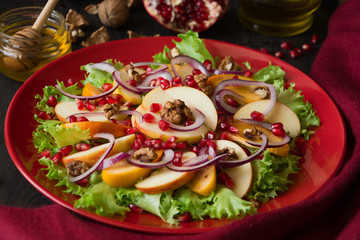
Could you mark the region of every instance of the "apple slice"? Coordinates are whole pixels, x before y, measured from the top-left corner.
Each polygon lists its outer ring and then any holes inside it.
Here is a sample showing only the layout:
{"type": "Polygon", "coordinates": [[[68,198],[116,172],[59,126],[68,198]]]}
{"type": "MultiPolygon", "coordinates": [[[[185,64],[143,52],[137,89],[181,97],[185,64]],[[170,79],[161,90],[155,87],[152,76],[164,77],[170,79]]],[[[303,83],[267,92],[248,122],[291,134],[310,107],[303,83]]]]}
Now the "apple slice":
{"type": "MultiPolygon", "coordinates": [[[[56,105],[54,110],[57,117],[60,121],[65,122],[66,122],[66,118],[73,114],[89,112],[88,110],[79,110],[77,105],[76,105],[75,101],[61,101],[56,105]]],[[[104,114],[98,114],[99,115],[94,114],[94,115],[89,116],[86,118],[90,121],[97,121],[102,122],[109,121],[105,116],[104,114]]],[[[127,115],[117,115],[112,118],[118,120],[126,119],[127,115]]],[[[97,112],[101,112],[103,113],[103,108],[98,106],[92,111],[93,113],[97,112]]],[[[127,108],[123,107],[122,106],[120,110],[125,109],[127,110],[127,108]]]]}
{"type": "MultiPolygon", "coordinates": [[[[105,152],[109,145],[109,143],[106,143],[101,145],[93,147],[88,150],[75,153],[67,156],[62,159],[62,162],[64,166],[69,162],[76,160],[84,162],[90,164],[91,166],[95,164],[102,155],[105,152]]],[[[115,142],[114,146],[111,152],[110,152],[108,156],[111,156],[118,153],[122,152],[126,152],[130,150],[133,143],[135,139],[135,135],[133,134],[131,135],[127,135],[123,137],[119,138],[116,139],[115,142]]]]}
{"type": "MultiPolygon", "coordinates": [[[[284,125],[284,130],[289,133],[290,137],[295,137],[299,135],[301,130],[301,127],[299,119],[294,111],[284,104],[279,102],[276,102],[275,106],[269,114],[265,116],[265,121],[272,123],[280,122],[284,125]]],[[[270,100],[262,100],[249,103],[240,108],[234,115],[234,119],[246,118],[250,118],[250,114],[254,111],[262,112],[266,109],[270,102],[270,100]]]]}
{"type": "MultiPolygon", "coordinates": [[[[253,174],[251,162],[246,164],[232,168],[224,169],[224,172],[228,174],[229,177],[233,180],[234,184],[235,184],[233,189],[232,189],[237,196],[241,198],[248,192],[251,186],[252,182],[253,174]]],[[[240,146],[233,142],[226,140],[217,140],[216,143],[219,150],[227,148],[233,148],[240,160],[248,156],[240,146]]]]}
{"type": "MultiPolygon", "coordinates": [[[[116,187],[129,187],[134,185],[141,179],[149,176],[153,169],[143,168],[137,167],[130,164],[126,161],[121,161],[116,163],[112,166],[103,170],[102,170],[101,174],[103,181],[109,185],[116,187]]],[[[157,151],[158,155],[158,159],[154,160],[154,162],[158,161],[162,156],[162,150],[157,151]]]]}
{"type": "Polygon", "coordinates": [[[214,191],[216,187],[216,169],[214,165],[198,170],[196,174],[192,180],[187,184],[188,188],[194,192],[199,194],[203,196],[207,196],[211,194],[210,193],[214,191]]]}
{"type": "Polygon", "coordinates": [[[126,135],[127,133],[126,131],[129,127],[124,126],[124,125],[112,123],[113,122],[102,122],[88,121],[84,121],[82,122],[78,122],[66,123],[62,125],[65,128],[73,128],[76,126],[80,127],[83,131],[84,130],[90,129],[89,130],[90,137],[98,133],[109,133],[113,134],[115,138],[117,138],[126,135]]]}
{"type": "Polygon", "coordinates": [[[139,123],[139,119],[134,114],[132,117],[132,125],[138,129],[138,131],[142,133],[149,138],[156,139],[160,139],[166,142],[170,137],[175,136],[177,137],[176,142],[186,141],[190,144],[193,144],[197,142],[201,139],[203,135],[207,133],[209,129],[204,125],[199,128],[192,131],[185,132],[177,131],[170,129],[164,131],[160,129],[158,124],[161,118],[159,113],[153,113],[144,109],[141,104],[136,110],[142,114],[148,113],[152,114],[155,118],[154,123],[145,122],[139,123]]]}
{"type": "MultiPolygon", "coordinates": [[[[140,191],[144,193],[151,194],[157,194],[173,190],[178,188],[184,185],[190,181],[195,175],[197,171],[185,172],[178,172],[172,171],[165,167],[153,172],[150,176],[135,184],[135,187],[140,191]]],[[[183,162],[196,156],[196,154],[192,152],[184,152],[182,159],[183,162]]]]}
{"type": "Polygon", "coordinates": [[[180,79],[181,78],[183,80],[189,75],[193,75],[193,67],[188,64],[186,64],[181,66],[177,69],[180,79]]]}
{"type": "MultiPolygon", "coordinates": [[[[249,129],[251,129],[254,125],[249,124],[238,120],[235,120],[230,123],[240,131],[236,134],[227,133],[227,137],[229,140],[237,142],[245,146],[253,148],[255,147],[251,145],[246,142],[248,140],[245,136],[244,134],[244,130],[249,129]]],[[[256,126],[256,128],[267,136],[269,142],[274,143],[282,141],[282,138],[274,135],[271,131],[262,127],[258,126],[256,126]]],[[[281,156],[288,156],[288,155],[290,148],[288,144],[283,145],[283,146],[275,148],[268,148],[271,153],[281,156]]]]}
{"type": "Polygon", "coordinates": [[[203,113],[206,118],[205,123],[210,129],[214,131],[216,129],[218,116],[217,115],[216,109],[210,98],[205,94],[201,91],[194,88],[183,86],[178,87],[173,87],[163,90],[160,88],[156,88],[148,93],[144,98],[142,104],[146,109],[150,109],[151,103],[157,103],[164,104],[168,101],[172,101],[176,99],[180,99],[191,109],[197,109],[203,113]]]}
{"type": "MultiPolygon", "coordinates": [[[[142,98],[141,94],[137,94],[130,91],[120,86],[114,91],[114,94],[119,94],[123,97],[123,101],[126,102],[130,102],[134,105],[139,105],[141,102],[142,98]]],[[[130,80],[131,79],[127,73],[126,72],[124,68],[120,70],[121,81],[126,82],[130,80]]],[[[146,72],[145,70],[139,68],[135,68],[135,72],[136,70],[140,75],[146,72]]],[[[114,79],[114,84],[116,83],[114,79]]]]}

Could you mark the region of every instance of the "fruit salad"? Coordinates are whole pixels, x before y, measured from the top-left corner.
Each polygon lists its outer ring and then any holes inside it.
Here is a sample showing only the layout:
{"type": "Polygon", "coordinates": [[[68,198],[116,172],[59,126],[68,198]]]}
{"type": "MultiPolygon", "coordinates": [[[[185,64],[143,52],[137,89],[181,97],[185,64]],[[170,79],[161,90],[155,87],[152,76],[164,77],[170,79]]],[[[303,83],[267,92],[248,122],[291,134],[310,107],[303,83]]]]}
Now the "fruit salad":
{"type": "Polygon", "coordinates": [[[57,186],[65,186],[66,192],[79,196],[74,204],[75,208],[83,208],[102,216],[125,215],[130,211],[139,214],[150,213],[156,215],[169,224],[214,218],[219,219],[225,218],[234,219],[256,214],[258,208],[279,194],[287,191],[292,184],[289,176],[300,171],[306,149],[306,142],[320,123],[315,111],[295,87],[294,83],[287,83],[282,67],[270,64],[263,69],[253,70],[250,62],[236,63],[230,55],[218,59],[212,56],[196,33],[190,31],[179,35],[180,41],[172,48],[165,46],[163,52],[155,54],[152,61],[124,64],[120,61],[111,59],[81,66],[85,77],[76,81],[72,79],[43,88],[43,93],[35,96],[37,101],[35,118],[39,125],[33,133],[33,143],[39,153],[38,160],[49,179],[58,181],[57,186]]]}

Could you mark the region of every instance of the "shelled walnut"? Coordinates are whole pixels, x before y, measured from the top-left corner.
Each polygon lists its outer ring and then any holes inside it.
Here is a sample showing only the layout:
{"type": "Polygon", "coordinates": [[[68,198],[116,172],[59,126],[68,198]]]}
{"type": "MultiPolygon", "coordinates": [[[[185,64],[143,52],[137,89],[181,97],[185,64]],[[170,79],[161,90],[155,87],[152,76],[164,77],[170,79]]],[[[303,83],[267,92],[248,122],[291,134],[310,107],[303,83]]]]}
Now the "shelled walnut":
{"type": "Polygon", "coordinates": [[[85,34],[82,29],[83,28],[90,25],[90,23],[80,14],[74,10],[73,9],[69,9],[68,13],[67,13],[65,21],[69,28],[70,38],[71,38],[71,42],[77,42],[85,37],[85,34]]]}
{"type": "Polygon", "coordinates": [[[102,43],[109,41],[109,34],[105,27],[103,26],[91,34],[91,36],[81,43],[83,47],[86,47],[102,43]]]}

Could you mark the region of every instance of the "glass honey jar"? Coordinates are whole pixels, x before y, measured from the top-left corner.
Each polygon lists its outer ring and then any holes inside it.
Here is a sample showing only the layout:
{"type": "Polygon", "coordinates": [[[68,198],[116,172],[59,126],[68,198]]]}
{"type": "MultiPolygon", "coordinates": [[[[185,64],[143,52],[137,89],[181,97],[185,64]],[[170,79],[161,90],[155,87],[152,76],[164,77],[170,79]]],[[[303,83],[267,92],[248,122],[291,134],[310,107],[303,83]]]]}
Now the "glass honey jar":
{"type": "Polygon", "coordinates": [[[8,11],[0,15],[0,71],[9,78],[22,82],[26,80],[34,73],[50,62],[71,52],[71,43],[69,34],[65,22],[65,18],[57,11],[53,11],[45,23],[41,31],[39,36],[28,38],[13,35],[26,28],[31,28],[39,15],[42,9],[41,7],[23,7],[8,11]]]}

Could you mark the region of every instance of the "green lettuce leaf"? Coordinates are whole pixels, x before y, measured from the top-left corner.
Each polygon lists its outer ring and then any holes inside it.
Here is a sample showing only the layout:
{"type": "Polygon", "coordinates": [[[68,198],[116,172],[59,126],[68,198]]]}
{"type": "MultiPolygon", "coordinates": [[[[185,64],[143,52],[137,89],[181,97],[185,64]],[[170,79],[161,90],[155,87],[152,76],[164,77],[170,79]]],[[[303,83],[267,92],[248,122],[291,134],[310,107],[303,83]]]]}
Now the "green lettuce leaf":
{"type": "Polygon", "coordinates": [[[277,156],[269,153],[269,150],[265,150],[263,153],[263,158],[259,160],[252,161],[253,171],[253,185],[250,191],[247,195],[248,198],[263,202],[268,202],[270,198],[275,198],[279,192],[283,192],[288,189],[288,185],[293,182],[288,178],[290,174],[296,173],[300,170],[297,165],[299,157],[294,155],[290,154],[286,157],[277,156]]]}
{"type": "Polygon", "coordinates": [[[170,64],[170,60],[168,56],[170,52],[170,50],[165,44],[163,51],[164,52],[160,52],[154,55],[153,58],[154,62],[169,64],[170,64]]]}
{"type": "MultiPolygon", "coordinates": [[[[83,70],[87,72],[85,79],[82,83],[85,85],[88,82],[96,86],[97,87],[101,88],[104,83],[112,83],[113,81],[112,74],[107,72],[96,69],[90,67],[91,63],[89,63],[89,64],[81,66],[81,70],[83,70]]],[[[117,69],[121,69],[125,66],[120,62],[115,60],[114,61],[111,59],[104,61],[111,64],[117,69]]]]}

